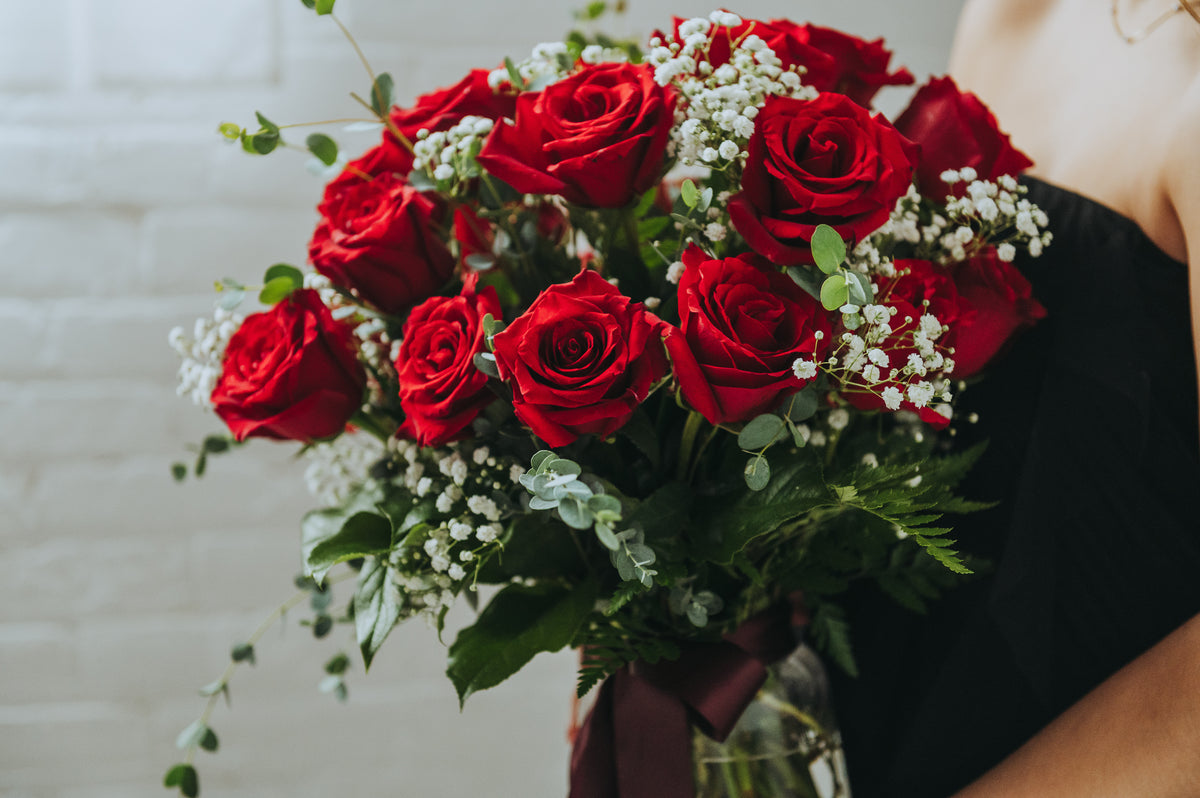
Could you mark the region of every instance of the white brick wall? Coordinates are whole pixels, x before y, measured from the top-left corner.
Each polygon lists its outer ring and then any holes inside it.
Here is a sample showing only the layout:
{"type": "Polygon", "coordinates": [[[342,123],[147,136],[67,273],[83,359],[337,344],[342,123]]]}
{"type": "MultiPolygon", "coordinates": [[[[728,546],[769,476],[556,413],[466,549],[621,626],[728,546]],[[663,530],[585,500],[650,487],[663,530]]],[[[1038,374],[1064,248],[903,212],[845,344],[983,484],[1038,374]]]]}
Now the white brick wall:
{"type": "MultiPolygon", "coordinates": [[[[175,361],[165,342],[166,330],[208,312],[212,279],[227,275],[253,281],[272,261],[302,262],[320,186],[291,152],[255,160],[220,142],[214,127],[225,118],[249,125],[257,108],[281,123],[357,114],[345,92],[366,87],[360,67],[334,27],[291,0],[0,0],[0,798],[132,798],[164,795],[160,775],[176,759],[173,738],[202,708],[194,689],[218,676],[230,649],[287,593],[298,565],[297,520],[309,502],[288,449],[263,443],[212,462],[206,479],[177,487],[169,478],[168,465],[218,424],[173,395],[175,361]]],[[[293,621],[261,642],[257,667],[241,669],[233,683],[233,709],[218,708],[213,720],[224,750],[198,756],[205,796],[243,798],[378,794],[434,798],[483,795],[549,797],[564,795],[567,750],[563,734],[573,679],[572,656],[541,657],[514,682],[472,698],[462,715],[443,672],[444,652],[425,628],[397,628],[368,679],[357,666],[350,675],[351,702],[343,707],[315,690],[322,664],[346,639],[315,641],[293,621]]],[[[341,0],[338,8],[378,68],[392,71],[402,101],[562,33],[578,0],[447,3],[341,0]]],[[[959,0],[840,0],[747,0],[736,11],[759,17],[809,18],[871,36],[884,33],[916,73],[941,70],[959,0]]],[[[647,31],[677,14],[707,13],[712,2],[633,0],[626,31],[647,31]]]]}

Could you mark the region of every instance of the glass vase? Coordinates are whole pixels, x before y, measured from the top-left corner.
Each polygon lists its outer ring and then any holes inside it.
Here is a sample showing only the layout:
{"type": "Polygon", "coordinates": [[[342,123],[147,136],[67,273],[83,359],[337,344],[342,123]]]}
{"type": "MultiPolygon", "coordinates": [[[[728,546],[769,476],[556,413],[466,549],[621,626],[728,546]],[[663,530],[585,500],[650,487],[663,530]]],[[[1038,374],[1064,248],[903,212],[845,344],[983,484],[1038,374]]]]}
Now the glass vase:
{"type": "Polygon", "coordinates": [[[802,644],[791,655],[770,667],[767,680],[739,720],[725,742],[719,743],[698,731],[694,732],[693,753],[697,798],[851,798],[841,746],[830,699],[828,679],[820,661],[811,648],[802,644]]]}

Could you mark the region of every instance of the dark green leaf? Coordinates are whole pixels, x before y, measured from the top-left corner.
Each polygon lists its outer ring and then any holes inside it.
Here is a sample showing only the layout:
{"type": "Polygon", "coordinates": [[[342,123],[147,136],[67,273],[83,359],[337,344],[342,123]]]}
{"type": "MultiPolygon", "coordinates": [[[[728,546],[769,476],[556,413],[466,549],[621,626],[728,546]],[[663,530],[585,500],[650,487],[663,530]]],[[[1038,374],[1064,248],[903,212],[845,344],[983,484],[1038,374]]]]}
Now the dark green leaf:
{"type": "Polygon", "coordinates": [[[164,787],[178,787],[182,795],[188,798],[194,798],[199,795],[198,778],[195,768],[191,764],[180,763],[170,768],[164,776],[164,787]]]}
{"type": "Polygon", "coordinates": [[[202,448],[207,452],[216,454],[226,452],[230,447],[231,443],[229,438],[218,435],[210,435],[205,438],[202,443],[202,448]]]}
{"type": "Polygon", "coordinates": [[[171,467],[171,471],[173,478],[177,481],[182,481],[186,478],[187,472],[187,466],[183,463],[175,462],[171,467]]]}
{"type": "Polygon", "coordinates": [[[819,272],[815,272],[806,267],[788,267],[787,272],[791,279],[801,287],[815,299],[820,300],[820,295],[821,285],[823,278],[819,272]]]}
{"type": "Polygon", "coordinates": [[[205,751],[214,752],[218,750],[218,739],[214,731],[210,728],[206,728],[203,735],[199,741],[199,747],[205,751]]]}
{"type": "Polygon", "coordinates": [[[259,123],[264,130],[270,133],[278,133],[279,127],[274,123],[269,120],[260,112],[256,111],[255,113],[259,123]]]}
{"type": "Polygon", "coordinates": [[[335,535],[316,545],[309,554],[305,564],[306,571],[320,584],[328,571],[337,564],[353,559],[387,553],[390,547],[392,536],[392,524],[389,519],[377,513],[363,511],[350,517],[335,535]]]}
{"type": "Polygon", "coordinates": [[[334,164],[336,162],[338,154],[338,148],[336,143],[333,139],[326,135],[321,133],[313,133],[306,138],[306,145],[311,153],[327,166],[334,164]]]}
{"type": "Polygon", "coordinates": [[[263,280],[264,284],[280,278],[287,278],[298,288],[303,286],[304,278],[303,274],[301,270],[289,264],[283,263],[276,263],[268,268],[264,274],[263,280]]]}
{"type": "Polygon", "coordinates": [[[812,417],[815,413],[819,405],[818,395],[815,386],[810,385],[803,390],[785,400],[783,408],[787,418],[796,423],[802,422],[812,417]]]}
{"type": "Polygon", "coordinates": [[[510,81],[515,88],[522,89],[525,87],[525,82],[511,58],[506,56],[504,62],[505,67],[510,81]]]}
{"type": "Polygon", "coordinates": [[[385,561],[372,557],[366,561],[360,574],[354,598],[354,609],[357,638],[364,661],[364,667],[368,668],[375,654],[400,618],[399,593],[392,587],[390,570],[385,561]]]}
{"type": "Polygon", "coordinates": [[[256,663],[254,647],[249,643],[241,643],[234,646],[231,651],[231,657],[234,662],[240,662],[245,661],[252,665],[256,663]]]}
{"type": "Polygon", "coordinates": [[[265,155],[270,153],[276,149],[280,142],[280,137],[278,133],[272,133],[268,132],[255,134],[248,139],[250,152],[261,155],[265,155]]]}
{"type": "Polygon", "coordinates": [[[755,417],[746,424],[738,435],[738,446],[744,450],[753,451],[764,449],[779,440],[783,439],[786,435],[785,423],[778,415],[767,413],[755,417]]]}
{"type": "Polygon", "coordinates": [[[289,277],[278,277],[268,282],[260,292],[258,298],[261,303],[265,305],[274,305],[286,298],[289,294],[293,292],[297,286],[289,277]]]}
{"type": "Polygon", "coordinates": [[[326,614],[319,614],[315,620],[312,628],[314,637],[318,638],[322,638],[327,635],[333,626],[333,618],[326,614]]]}
{"type": "MultiPolygon", "coordinates": [[[[373,109],[381,118],[386,116],[391,109],[393,94],[393,80],[389,73],[384,72],[377,75],[373,84],[371,94],[371,105],[373,109]]],[[[333,2],[329,2],[330,8],[333,2]]]]}
{"type": "Polygon", "coordinates": [[[849,292],[845,277],[840,274],[836,274],[827,278],[822,285],[820,298],[824,308],[831,311],[836,310],[846,304],[849,292]]]}
{"type": "Polygon", "coordinates": [[[822,224],[815,229],[810,243],[814,260],[818,268],[827,275],[834,273],[846,259],[846,244],[838,234],[830,225],[822,224]]]}
{"type": "Polygon", "coordinates": [[[456,687],[461,705],[472,693],[495,686],[517,672],[538,653],[556,651],[570,644],[582,624],[592,610],[596,596],[596,584],[589,579],[569,590],[559,586],[546,584],[534,586],[510,585],[497,594],[483,611],[474,625],[462,630],[450,647],[447,674],[456,687]]]}
{"type": "Polygon", "coordinates": [[[856,304],[861,306],[873,301],[873,289],[869,277],[866,275],[856,271],[848,271],[847,273],[850,278],[850,299],[856,304]]]}
{"type": "Polygon", "coordinates": [[[315,9],[315,0],[301,0],[304,6],[310,9],[315,9]]]}
{"type": "Polygon", "coordinates": [[[670,218],[666,216],[659,216],[646,219],[638,223],[637,232],[640,240],[649,240],[657,238],[667,229],[671,222],[670,218]]]}
{"type": "Polygon", "coordinates": [[[332,13],[335,4],[335,0],[315,0],[315,10],[318,15],[327,15],[332,13]]]}
{"type": "Polygon", "coordinates": [[[842,610],[835,605],[822,603],[816,607],[810,622],[810,628],[817,644],[821,648],[840,666],[851,676],[857,676],[858,672],[849,636],[849,627],[842,610]]]}
{"type": "Polygon", "coordinates": [[[477,352],[474,356],[473,363],[477,370],[492,378],[499,379],[500,375],[495,358],[491,353],[477,352]]]}
{"type": "Polygon", "coordinates": [[[349,666],[350,662],[346,654],[340,653],[331,658],[325,665],[324,669],[327,674],[338,675],[345,673],[349,666]]]}

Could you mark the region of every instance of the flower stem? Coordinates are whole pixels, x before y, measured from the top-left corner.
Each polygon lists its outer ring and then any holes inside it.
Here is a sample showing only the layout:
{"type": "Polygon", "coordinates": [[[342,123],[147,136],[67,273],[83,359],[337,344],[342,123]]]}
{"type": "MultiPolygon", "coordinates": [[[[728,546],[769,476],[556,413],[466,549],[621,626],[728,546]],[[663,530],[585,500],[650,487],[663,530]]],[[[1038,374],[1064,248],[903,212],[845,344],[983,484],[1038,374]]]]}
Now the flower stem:
{"type": "Polygon", "coordinates": [[[677,479],[684,481],[688,476],[690,468],[696,437],[704,421],[704,417],[696,411],[691,411],[685,423],[681,440],[679,458],[676,470],[677,479]]]}

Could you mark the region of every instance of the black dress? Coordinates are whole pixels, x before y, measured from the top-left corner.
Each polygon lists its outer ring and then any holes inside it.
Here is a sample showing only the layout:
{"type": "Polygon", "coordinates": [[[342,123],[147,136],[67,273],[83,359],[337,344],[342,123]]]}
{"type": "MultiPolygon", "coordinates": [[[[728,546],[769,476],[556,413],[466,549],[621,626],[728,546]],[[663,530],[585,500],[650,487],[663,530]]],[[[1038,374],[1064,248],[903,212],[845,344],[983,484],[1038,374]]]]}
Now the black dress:
{"type": "Polygon", "coordinates": [[[1200,611],[1200,438],[1186,266],[1161,253],[1131,220],[1092,200],[1032,179],[1029,197],[1049,214],[1055,239],[1042,257],[1019,263],[1049,315],[960,397],[956,418],[978,412],[978,424],[956,421],[960,440],[990,439],[990,446],[962,489],[971,498],[1000,500],[994,509],[955,520],[960,547],[993,560],[989,575],[951,590],[924,617],[899,607],[869,585],[849,596],[851,632],[862,675],[854,680],[829,665],[855,798],[946,798],[996,764],[1083,695],[1200,611]]]}

